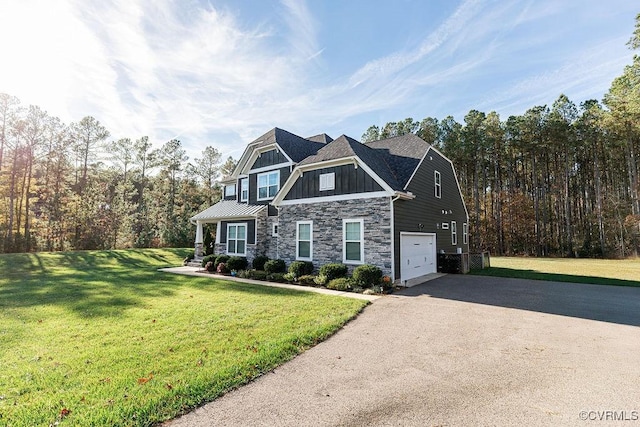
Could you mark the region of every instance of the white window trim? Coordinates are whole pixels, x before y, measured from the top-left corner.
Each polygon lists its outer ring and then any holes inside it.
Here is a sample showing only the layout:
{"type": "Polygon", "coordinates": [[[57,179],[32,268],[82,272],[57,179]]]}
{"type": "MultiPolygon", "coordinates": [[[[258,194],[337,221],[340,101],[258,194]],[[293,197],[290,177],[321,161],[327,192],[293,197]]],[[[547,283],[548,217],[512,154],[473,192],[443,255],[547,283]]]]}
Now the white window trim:
{"type": "MultiPolygon", "coordinates": [[[[227,223],[227,232],[225,245],[226,247],[226,253],[229,255],[246,256],[247,244],[248,228],[247,223],[227,223]],[[244,253],[232,252],[229,251],[229,229],[234,226],[245,226],[245,234],[244,243],[245,241],[244,247],[245,251],[244,253]]],[[[237,249],[237,229],[236,231],[236,251],[237,249]]]]}
{"type": "Polygon", "coordinates": [[[236,184],[228,184],[230,185],[225,185],[225,197],[231,197],[236,195],[236,184]],[[231,193],[231,189],[233,189],[232,191],[231,193]]]}
{"type": "Polygon", "coordinates": [[[278,228],[279,224],[277,223],[273,223],[272,226],[272,237],[278,237],[278,228]]]}
{"type": "Polygon", "coordinates": [[[296,221],[296,260],[311,261],[313,260],[313,221],[296,221]],[[309,240],[310,244],[309,257],[299,257],[299,226],[306,224],[310,226],[310,233],[309,240]]]}
{"type": "Polygon", "coordinates": [[[343,264],[364,264],[364,221],[361,217],[357,219],[343,219],[343,264]],[[346,260],[346,246],[347,242],[346,237],[346,223],[359,222],[360,224],[360,260],[346,260]]]}
{"type": "Polygon", "coordinates": [[[441,180],[441,176],[440,172],[436,170],[435,172],[434,170],[434,194],[436,198],[441,198],[442,190],[441,180]]]}
{"type": "Polygon", "coordinates": [[[319,177],[319,191],[325,191],[334,190],[335,188],[335,172],[331,172],[331,173],[320,174],[319,177]]]}
{"type": "Polygon", "coordinates": [[[452,244],[453,246],[457,246],[458,243],[457,238],[457,225],[456,221],[451,221],[451,238],[452,244]]]}
{"type": "Polygon", "coordinates": [[[465,221],[465,223],[463,223],[463,244],[468,244],[468,225],[465,221]]]}
{"type": "Polygon", "coordinates": [[[247,202],[249,197],[249,182],[248,178],[241,178],[240,181],[240,201],[243,202],[247,202]],[[246,197],[244,197],[245,187],[246,184],[246,197]]]}
{"type": "MultiPolygon", "coordinates": [[[[272,170],[272,171],[261,173],[257,175],[256,182],[256,192],[257,200],[260,201],[272,200],[277,194],[280,190],[280,170],[272,170]],[[267,197],[263,198],[260,197],[260,184],[259,186],[260,176],[267,176],[271,174],[277,174],[277,190],[275,195],[271,197],[268,196],[268,192],[269,184],[267,187],[267,197]]],[[[267,184],[268,184],[268,177],[267,179],[267,184]]]]}

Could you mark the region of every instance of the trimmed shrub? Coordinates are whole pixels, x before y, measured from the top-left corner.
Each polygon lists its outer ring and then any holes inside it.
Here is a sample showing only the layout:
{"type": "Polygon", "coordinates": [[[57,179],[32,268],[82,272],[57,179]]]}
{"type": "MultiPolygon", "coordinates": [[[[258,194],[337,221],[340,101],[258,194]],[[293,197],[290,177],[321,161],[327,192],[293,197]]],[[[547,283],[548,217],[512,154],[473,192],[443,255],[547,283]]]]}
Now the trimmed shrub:
{"type": "Polygon", "coordinates": [[[379,284],[382,278],[382,272],[380,268],[376,266],[369,264],[365,264],[359,266],[354,269],[352,277],[355,283],[364,288],[368,288],[379,284]]]}
{"type": "Polygon", "coordinates": [[[264,270],[264,266],[267,261],[269,261],[269,257],[262,255],[258,256],[257,256],[253,259],[252,264],[253,268],[257,270],[264,270]]]}
{"type": "Polygon", "coordinates": [[[275,272],[277,273],[271,273],[267,275],[267,280],[269,281],[282,283],[286,283],[288,279],[285,279],[285,274],[280,272],[275,272]]]}
{"type": "Polygon", "coordinates": [[[247,257],[231,256],[226,263],[227,268],[230,270],[235,270],[237,271],[242,270],[247,268],[248,264],[247,257]]]}
{"type": "Polygon", "coordinates": [[[251,270],[241,270],[237,271],[237,277],[242,278],[250,278],[251,270]]]}
{"type": "Polygon", "coordinates": [[[284,279],[288,281],[289,282],[294,282],[296,278],[296,276],[292,273],[289,272],[289,273],[284,274],[284,279]]]}
{"type": "Polygon", "coordinates": [[[229,273],[229,270],[227,266],[224,262],[221,262],[220,264],[219,262],[216,268],[217,273],[224,274],[229,273]]]}
{"type": "Polygon", "coordinates": [[[216,266],[220,264],[221,263],[225,263],[229,260],[230,256],[225,254],[221,254],[216,257],[214,262],[216,266]]]}
{"type": "Polygon", "coordinates": [[[352,289],[352,284],[351,279],[344,277],[340,278],[339,278],[331,280],[326,286],[329,289],[341,291],[348,291],[352,289]]]}
{"type": "Polygon", "coordinates": [[[267,280],[267,273],[261,270],[249,270],[245,272],[245,278],[264,281],[267,280]]]}
{"type": "Polygon", "coordinates": [[[346,265],[339,263],[329,263],[331,264],[326,264],[321,267],[319,272],[321,276],[322,275],[326,276],[328,281],[330,281],[334,279],[341,278],[346,276],[348,272],[348,268],[346,265]]]}
{"type": "Polygon", "coordinates": [[[382,286],[376,285],[371,288],[371,289],[374,293],[379,294],[385,293],[384,292],[384,288],[382,286]]]}
{"type": "Polygon", "coordinates": [[[393,284],[391,277],[387,276],[383,276],[380,282],[380,286],[385,290],[388,290],[392,288],[393,284]]]}
{"type": "Polygon", "coordinates": [[[316,276],[310,275],[304,275],[299,277],[298,278],[298,283],[302,285],[309,286],[311,286],[315,284],[314,279],[315,281],[316,276]]]}
{"type": "Polygon", "coordinates": [[[271,260],[267,261],[264,265],[264,272],[265,270],[268,274],[277,273],[285,273],[286,271],[286,265],[284,260],[280,259],[275,259],[277,260],[271,260]]]}
{"type": "Polygon", "coordinates": [[[207,272],[211,272],[212,273],[216,271],[216,267],[213,261],[208,261],[204,267],[207,272]]]}
{"type": "Polygon", "coordinates": [[[317,285],[323,286],[327,284],[328,280],[326,275],[320,274],[314,278],[314,283],[317,285]]]}
{"type": "Polygon", "coordinates": [[[183,265],[185,265],[191,261],[195,258],[195,252],[191,252],[184,258],[183,263],[183,265]]]}
{"type": "Polygon", "coordinates": [[[207,263],[210,262],[214,262],[215,265],[215,260],[217,256],[212,254],[213,255],[208,255],[204,257],[203,258],[202,263],[202,267],[206,267],[207,263]]]}
{"type": "Polygon", "coordinates": [[[313,263],[308,261],[293,261],[288,268],[288,272],[293,274],[297,278],[302,276],[311,274],[313,271],[313,263]]]}

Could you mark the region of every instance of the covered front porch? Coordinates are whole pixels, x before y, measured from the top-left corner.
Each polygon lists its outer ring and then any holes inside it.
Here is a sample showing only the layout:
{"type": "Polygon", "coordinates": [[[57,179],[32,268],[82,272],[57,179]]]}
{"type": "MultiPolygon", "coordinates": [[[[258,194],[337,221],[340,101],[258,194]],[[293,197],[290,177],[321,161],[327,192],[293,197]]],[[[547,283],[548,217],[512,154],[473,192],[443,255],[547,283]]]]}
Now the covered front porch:
{"type": "Polygon", "coordinates": [[[192,217],[189,221],[196,226],[196,236],[194,244],[195,256],[195,261],[202,260],[205,252],[204,243],[204,227],[208,224],[216,224],[216,233],[213,252],[217,254],[225,254],[241,256],[251,259],[263,250],[260,237],[265,233],[261,229],[266,229],[267,205],[251,205],[230,200],[223,200],[192,217]]]}

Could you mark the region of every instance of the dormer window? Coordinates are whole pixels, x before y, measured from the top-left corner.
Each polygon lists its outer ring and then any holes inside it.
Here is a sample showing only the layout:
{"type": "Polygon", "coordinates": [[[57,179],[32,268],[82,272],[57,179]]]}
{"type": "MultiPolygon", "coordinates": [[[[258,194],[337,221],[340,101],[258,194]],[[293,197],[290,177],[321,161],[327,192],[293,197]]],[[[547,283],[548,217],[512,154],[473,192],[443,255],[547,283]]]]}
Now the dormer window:
{"type": "Polygon", "coordinates": [[[278,192],[280,188],[280,172],[278,170],[259,174],[257,175],[257,179],[258,195],[257,200],[261,201],[264,200],[269,200],[273,199],[278,192]]]}
{"type": "Polygon", "coordinates": [[[236,185],[234,184],[230,184],[232,185],[225,185],[225,197],[232,197],[236,195],[236,185]]]}
{"type": "Polygon", "coordinates": [[[240,201],[243,202],[247,202],[249,197],[249,183],[248,178],[242,178],[240,181],[240,190],[241,188],[240,201]]]}

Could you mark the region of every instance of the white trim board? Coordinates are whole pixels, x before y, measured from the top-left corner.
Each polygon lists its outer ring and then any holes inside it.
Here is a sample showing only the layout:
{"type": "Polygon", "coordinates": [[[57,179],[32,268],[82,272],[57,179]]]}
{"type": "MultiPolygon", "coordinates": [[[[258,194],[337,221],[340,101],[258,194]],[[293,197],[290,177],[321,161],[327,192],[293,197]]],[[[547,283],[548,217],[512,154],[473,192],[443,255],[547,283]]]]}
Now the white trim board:
{"type": "Polygon", "coordinates": [[[384,197],[389,197],[393,195],[385,191],[377,191],[379,192],[358,193],[348,194],[333,196],[325,196],[309,198],[298,199],[292,200],[283,200],[277,205],[280,206],[303,204],[307,204],[327,202],[351,200],[358,199],[362,199],[384,197]]]}

